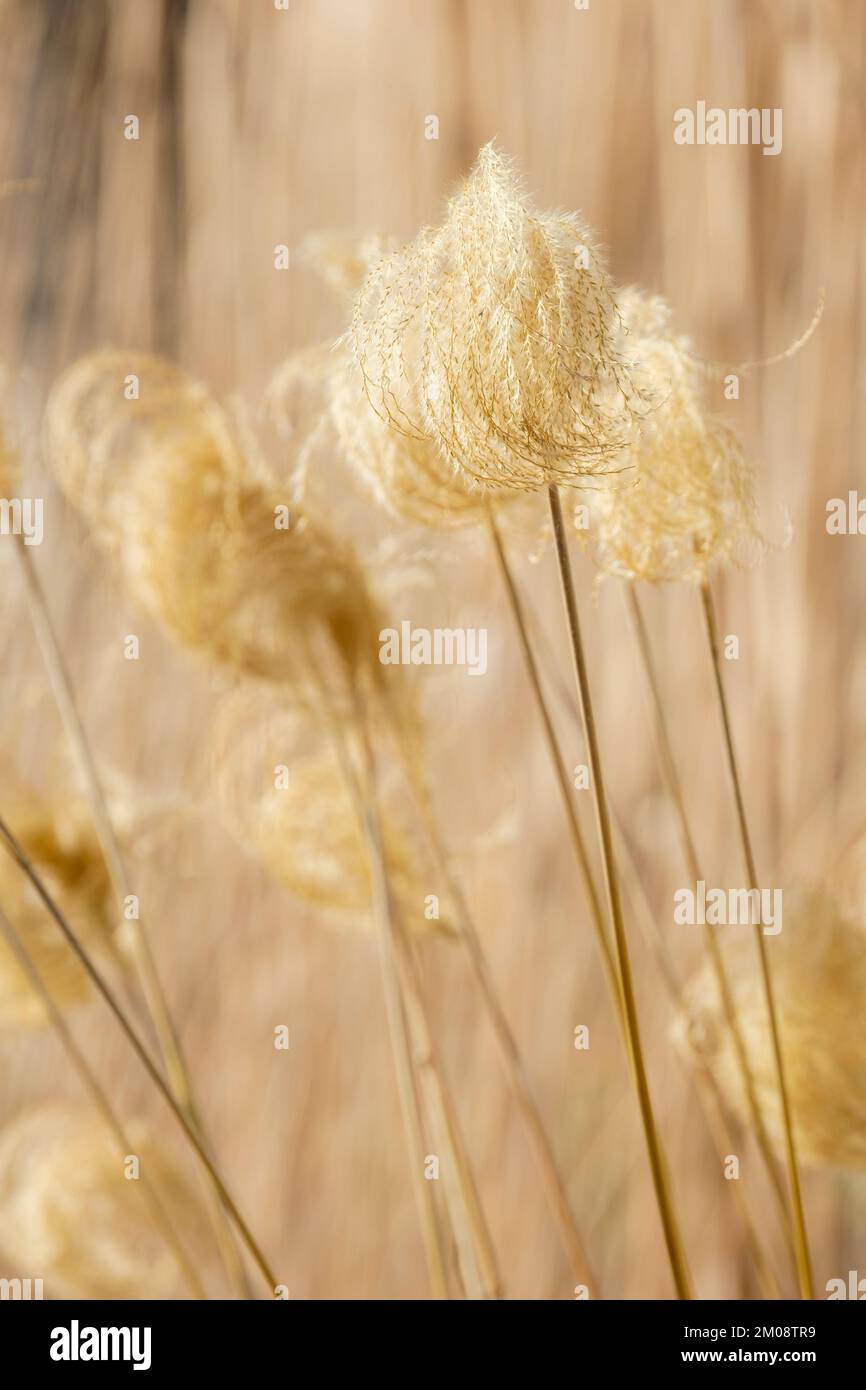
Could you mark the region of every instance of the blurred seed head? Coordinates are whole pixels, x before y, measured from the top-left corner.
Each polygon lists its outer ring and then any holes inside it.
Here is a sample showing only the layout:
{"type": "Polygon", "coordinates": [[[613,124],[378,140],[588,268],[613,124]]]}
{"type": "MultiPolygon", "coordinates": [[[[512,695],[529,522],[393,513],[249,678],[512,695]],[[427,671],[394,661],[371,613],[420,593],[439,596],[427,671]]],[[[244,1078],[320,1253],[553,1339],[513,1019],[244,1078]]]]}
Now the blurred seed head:
{"type": "MultiPolygon", "coordinates": [[[[106,954],[117,914],[111,886],[89,814],[85,806],[65,799],[53,805],[35,802],[4,805],[3,815],[45,885],[85,947],[98,957],[106,954]]],[[[0,849],[0,908],[15,929],[54,999],[62,1006],[76,1005],[88,997],[89,985],[86,974],[29,881],[7,851],[0,849]]],[[[7,942],[0,938],[0,1026],[15,1027],[39,1025],[48,1021],[43,1005],[7,942]]]]}
{"type": "Polygon", "coordinates": [[[324,528],[292,514],[285,529],[286,496],[265,487],[245,464],[228,419],[204,390],[167,361],[105,351],[78,362],[55,387],[45,419],[48,453],[65,494],[87,519],[97,542],[114,556],[134,597],[183,645],[242,674],[280,681],[303,678],[305,643],[324,642],[328,655],[352,673],[376,660],[378,628],[360,568],[324,528]],[[121,388],[130,371],[140,375],[141,399],[127,402],[121,388]]]}
{"type": "MultiPolygon", "coordinates": [[[[288,890],[338,924],[364,929],[371,928],[372,879],[361,824],[341,760],[321,710],[275,698],[265,687],[245,687],[224,698],[215,718],[212,746],[214,787],[223,819],[234,837],[288,890]],[[278,782],[278,768],[287,770],[278,782]]],[[[396,807],[396,798],[380,790],[386,854],[392,889],[405,929],[419,937],[452,930],[444,904],[438,921],[424,917],[426,887],[419,853],[396,807]]],[[[350,751],[355,744],[346,710],[335,711],[350,751]]]]}
{"type": "Polygon", "coordinates": [[[414,243],[375,264],[356,299],[350,340],[371,407],[381,419],[407,435],[432,441],[447,461],[467,478],[494,488],[537,489],[550,482],[573,484],[612,467],[629,439],[642,403],[618,343],[614,292],[599,249],[578,215],[536,213],[509,162],[490,144],[482,149],[473,171],[448,204],[441,227],[423,230],[414,243]]]}
{"type": "Polygon", "coordinates": [[[623,351],[631,356],[632,370],[644,397],[656,402],[642,417],[632,447],[623,454],[621,477],[588,491],[580,501],[589,503],[590,525],[577,533],[602,571],[608,574],[653,582],[703,579],[711,565],[746,559],[766,546],[758,526],[753,473],[735,430],[708,414],[703,398],[706,374],[686,339],[674,336],[670,327],[670,311],[663,300],[631,287],[619,295],[623,351]]]}
{"type": "MultiPolygon", "coordinates": [[[[844,911],[828,889],[816,888],[785,892],[784,930],[767,942],[798,1156],[804,1163],[866,1169],[866,1034],[862,1025],[866,1003],[866,931],[844,911]]],[[[743,1035],[758,1103],[776,1148],[782,1153],[783,1129],[766,1007],[753,945],[749,942],[732,961],[729,973],[735,1009],[743,1035]]],[[[685,1017],[676,1027],[677,1041],[686,1052],[711,1068],[722,1090],[745,1124],[749,1122],[749,1108],[712,970],[706,965],[687,990],[685,1017]]]]}
{"type": "MultiPolygon", "coordinates": [[[[96,1115],[66,1104],[43,1104],[24,1111],[0,1131],[0,1205],[3,1211],[3,1250],[16,1267],[44,1278],[46,1297],[105,1299],[161,1299],[181,1296],[185,1289],[174,1256],[154,1223],[142,1193],[142,1181],[125,1178],[123,1156],[96,1115]]],[[[173,1215],[191,1256],[199,1262],[208,1255],[208,1239],[198,1203],[185,1181],[148,1136],[134,1128],[129,1136],[143,1172],[173,1215]]]]}
{"type": "Polygon", "coordinates": [[[318,273],[341,304],[349,306],[371,269],[387,254],[391,254],[399,248],[396,238],[377,233],[358,234],[334,231],[323,231],[308,235],[301,246],[299,259],[318,273]]]}
{"type": "MultiPolygon", "coordinates": [[[[176,433],[186,433],[191,421],[200,422],[202,431],[207,433],[210,402],[205,389],[169,360],[147,354],[106,349],[81,357],[54,384],[47,403],[43,427],[45,451],[52,472],[68,500],[82,513],[100,544],[107,547],[118,543],[117,529],[125,519],[124,494],[140,464],[140,455],[151,438],[169,439],[176,433]],[[126,399],[126,380],[134,375],[140,381],[139,399],[126,399]]],[[[218,425],[215,411],[209,421],[211,427],[218,425]]]]}

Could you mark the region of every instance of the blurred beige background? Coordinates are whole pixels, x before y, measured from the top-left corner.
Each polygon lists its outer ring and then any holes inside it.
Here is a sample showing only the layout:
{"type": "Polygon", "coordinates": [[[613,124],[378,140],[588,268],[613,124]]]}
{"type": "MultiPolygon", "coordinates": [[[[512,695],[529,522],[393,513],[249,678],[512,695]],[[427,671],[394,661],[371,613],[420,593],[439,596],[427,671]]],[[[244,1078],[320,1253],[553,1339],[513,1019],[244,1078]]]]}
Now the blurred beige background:
{"type": "MultiPolygon", "coordinates": [[[[613,275],[667,295],[678,326],[709,360],[736,363],[779,352],[808,326],[823,287],[824,321],[799,355],[743,377],[739,402],[725,405],[759,464],[764,525],[781,541],[789,514],[795,539],[752,570],[719,581],[723,631],[738,634],[742,656],[726,670],[760,865],[772,883],[836,874],[853,893],[861,889],[866,669],[862,639],[863,539],[826,536],[825,501],[862,485],[866,232],[863,92],[866,8],[854,0],[593,0],[584,12],[565,0],[291,0],[286,14],[267,0],[4,1],[0,5],[0,180],[36,179],[33,190],[0,202],[0,356],[11,378],[22,457],[46,496],[46,542],[36,554],[101,765],[139,798],[162,807],[162,829],[135,860],[144,910],[223,1167],[294,1298],[413,1298],[427,1296],[372,943],[322,927],[228,841],[202,803],[211,682],[126,600],[40,469],[38,419],[51,379],[79,353],[105,343],[164,352],[255,410],[272,371],[291,351],[343,331],[338,307],[308,268],[274,271],[274,246],[326,228],[414,235],[492,137],[516,160],[540,205],[580,209],[608,250],[613,275]],[[672,112],[703,99],[710,105],[783,108],[783,152],[675,145],[672,112]],[[141,634],[142,661],[123,661],[122,638],[141,634]],[[291,1051],[273,1051],[275,1024],[291,1027],[291,1051]],[[141,118],[140,141],[122,138],[128,113],[141,118]],[[428,115],[439,117],[439,140],[423,138],[428,115]]],[[[634,1109],[513,634],[481,541],[415,533],[405,541],[436,581],[392,601],[393,617],[490,627],[490,674],[468,684],[460,671],[432,673],[425,689],[437,799],[604,1290],[611,1297],[670,1297],[671,1289],[634,1109]],[[588,1055],[571,1047],[578,1023],[592,1029],[588,1055]]],[[[462,959],[443,945],[428,953],[430,996],[511,1297],[570,1298],[571,1284],[462,959]]],[[[700,949],[670,926],[671,892],[684,881],[671,822],[663,803],[619,594],[608,584],[591,603],[592,572],[580,564],[591,662],[612,793],[678,967],[686,974],[700,949]]],[[[700,1296],[737,1298],[752,1293],[732,1212],[687,1074],[671,1050],[669,1001],[634,930],[640,1010],[688,1253],[700,1296]]],[[[721,882],[736,853],[696,598],[674,588],[645,595],[701,852],[721,882]]],[[[0,539],[1,715],[8,778],[51,793],[73,785],[12,565],[0,539]]],[[[863,1263],[864,1179],[823,1171],[805,1180],[817,1284],[863,1263]]],[[[50,1035],[0,1034],[0,1125],[33,1099],[75,1094],[77,1085],[50,1035]]],[[[96,1003],[75,1025],[123,1110],[169,1125],[96,1003]]],[[[514,553],[519,580],[537,601],[564,677],[559,604],[550,556],[514,553]]],[[[569,762],[584,761],[577,725],[561,703],[560,725],[569,762]]],[[[356,521],[364,545],[400,528],[372,512],[356,521]]],[[[766,1228],[787,1293],[793,1292],[777,1231],[766,1228]]]]}

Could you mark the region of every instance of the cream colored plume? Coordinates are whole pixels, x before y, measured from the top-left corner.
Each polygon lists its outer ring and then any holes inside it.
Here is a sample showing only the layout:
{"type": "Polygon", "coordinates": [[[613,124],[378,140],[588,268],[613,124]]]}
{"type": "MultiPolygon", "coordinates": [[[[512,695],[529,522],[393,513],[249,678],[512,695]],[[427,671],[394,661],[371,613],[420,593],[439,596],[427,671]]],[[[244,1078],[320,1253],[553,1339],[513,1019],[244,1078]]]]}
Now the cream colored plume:
{"type": "Polygon", "coordinates": [[[647,399],[657,402],[641,419],[635,445],[621,456],[622,473],[583,495],[576,510],[577,534],[601,570],[612,575],[651,582],[703,579],[712,563],[749,559],[764,546],[757,519],[753,472],[736,431],[710,414],[705,404],[706,372],[694,356],[688,341],[671,333],[669,309],[662,299],[633,288],[623,291],[618,301],[623,327],[623,351],[631,354],[633,374],[647,399]]]}
{"type": "MultiPolygon", "coordinates": [[[[347,341],[295,353],[274,375],[267,394],[268,411],[284,438],[304,437],[304,450],[298,471],[302,497],[317,496],[314,473],[321,470],[327,454],[339,451],[367,492],[392,515],[425,526],[454,529],[478,524],[491,500],[512,499],[516,494],[486,487],[456,468],[433,440],[397,427],[370,407],[364,377],[347,341]],[[312,408],[327,411],[327,419],[317,431],[304,426],[312,408]]],[[[344,303],[357,293],[371,269],[387,254],[395,254],[396,242],[383,236],[356,237],[324,232],[308,237],[302,248],[306,259],[344,303]]],[[[410,406],[411,390],[408,380],[400,386],[403,416],[421,416],[417,404],[410,406]]]]}
{"type": "Polygon", "coordinates": [[[400,430],[370,408],[360,371],[354,362],[345,357],[337,360],[331,380],[330,408],[340,448],[359,478],[378,503],[394,515],[425,526],[450,528],[478,524],[491,498],[490,491],[453,466],[433,440],[400,430]]]}
{"type": "Polygon", "coordinates": [[[52,394],[46,416],[46,448],[64,493],[85,515],[99,544],[115,556],[131,592],[178,642],[241,673],[279,681],[298,679],[306,668],[305,646],[324,640],[331,654],[353,672],[376,661],[376,626],[359,566],[325,529],[293,514],[285,494],[267,489],[246,465],[227,418],[199,384],[163,360],[113,350],[82,359],[62,378],[52,394]],[[138,378],[140,399],[127,401],[123,386],[132,374],[138,378]]]}
{"type": "Polygon", "coordinates": [[[571,484],[614,467],[643,405],[619,346],[614,292],[599,249],[578,215],[536,213],[507,160],[491,145],[486,145],[470,175],[450,201],[441,227],[422,231],[414,243],[374,265],[355,303],[351,341],[372,410],[396,429],[433,445],[465,478],[495,488],[535,489],[552,482],[571,484]]]}

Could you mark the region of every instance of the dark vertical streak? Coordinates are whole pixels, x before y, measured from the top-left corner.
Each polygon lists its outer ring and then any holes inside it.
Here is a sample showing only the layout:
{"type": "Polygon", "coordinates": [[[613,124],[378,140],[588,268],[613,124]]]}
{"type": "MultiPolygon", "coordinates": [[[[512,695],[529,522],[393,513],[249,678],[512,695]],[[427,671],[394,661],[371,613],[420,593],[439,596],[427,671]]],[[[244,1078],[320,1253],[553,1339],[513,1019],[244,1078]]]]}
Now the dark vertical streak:
{"type": "Polygon", "coordinates": [[[157,168],[157,192],[154,211],[154,246],[155,250],[154,297],[155,345],[158,351],[171,355],[178,355],[183,292],[183,271],[186,237],[185,212],[185,168],[183,144],[183,49],[189,10],[188,0],[163,0],[163,19],[159,54],[158,91],[159,153],[157,168]]]}
{"type": "Polygon", "coordinates": [[[76,350],[97,328],[95,321],[98,241],[94,234],[100,191],[100,131],[108,22],[105,0],[92,0],[85,8],[69,0],[42,0],[43,25],[38,62],[19,136],[18,167],[41,180],[40,194],[33,207],[34,247],[21,327],[22,360],[51,373],[65,350],[76,350]]]}

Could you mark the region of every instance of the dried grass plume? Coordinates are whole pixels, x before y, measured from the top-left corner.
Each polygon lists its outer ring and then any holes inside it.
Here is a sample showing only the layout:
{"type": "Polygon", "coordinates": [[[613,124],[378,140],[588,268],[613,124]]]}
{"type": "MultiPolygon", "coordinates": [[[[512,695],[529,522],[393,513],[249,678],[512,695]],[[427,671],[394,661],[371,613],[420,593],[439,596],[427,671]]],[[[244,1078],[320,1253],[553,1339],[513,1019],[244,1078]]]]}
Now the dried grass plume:
{"type": "Polygon", "coordinates": [[[242,674],[283,682],[302,677],[304,643],[325,640],[332,654],[353,671],[375,660],[377,628],[361,572],[354,560],[323,528],[293,514],[284,493],[269,490],[245,461],[228,418],[199,384],[162,359],[108,350],[78,362],[52,392],[46,416],[47,451],[65,495],[85,516],[99,545],[114,556],[133,595],[179,643],[242,674]],[[130,373],[139,377],[140,400],[126,400],[123,384],[130,373]]]}
{"type": "Polygon", "coordinates": [[[669,309],[663,300],[633,288],[623,291],[618,301],[623,327],[623,350],[631,354],[634,377],[641,381],[643,396],[656,402],[641,418],[634,443],[622,456],[623,474],[583,495],[575,517],[586,520],[581,504],[588,503],[589,526],[579,525],[577,534],[603,573],[646,581],[702,580],[712,564],[747,559],[766,545],[758,527],[753,473],[738,435],[728,424],[709,415],[704,400],[706,373],[686,340],[671,333],[669,309]]]}
{"type": "MultiPolygon", "coordinates": [[[[216,714],[212,744],[214,786],[224,822],[238,841],[293,895],[321,911],[336,924],[372,931],[372,886],[368,858],[355,803],[329,727],[320,712],[274,697],[267,689],[247,687],[226,696],[216,714]]],[[[385,843],[392,887],[405,930],[421,937],[452,929],[444,905],[437,920],[425,917],[425,896],[438,888],[426,884],[413,838],[385,802],[385,843]]],[[[352,747],[352,732],[345,712],[336,711],[347,746],[352,747]]]]}
{"type": "Polygon", "coordinates": [[[374,265],[356,300],[350,339],[370,403],[377,415],[408,435],[432,441],[451,466],[470,479],[496,488],[536,489],[550,482],[570,484],[613,467],[631,432],[639,398],[619,346],[613,288],[599,250],[579,215],[536,212],[507,159],[491,144],[482,148],[473,171],[449,202],[440,228],[423,230],[414,243],[374,265]]]}

